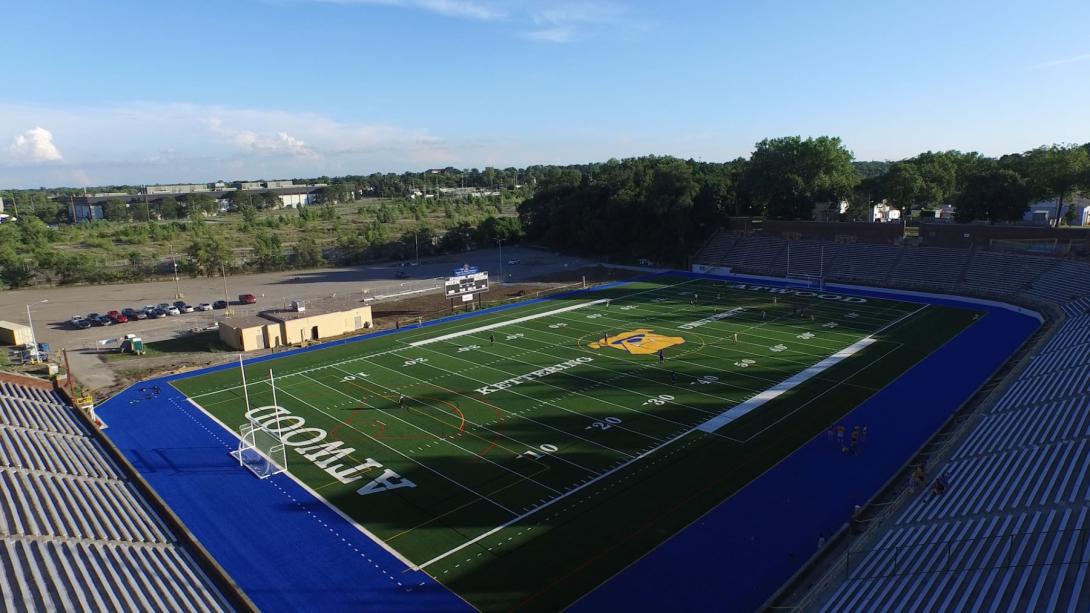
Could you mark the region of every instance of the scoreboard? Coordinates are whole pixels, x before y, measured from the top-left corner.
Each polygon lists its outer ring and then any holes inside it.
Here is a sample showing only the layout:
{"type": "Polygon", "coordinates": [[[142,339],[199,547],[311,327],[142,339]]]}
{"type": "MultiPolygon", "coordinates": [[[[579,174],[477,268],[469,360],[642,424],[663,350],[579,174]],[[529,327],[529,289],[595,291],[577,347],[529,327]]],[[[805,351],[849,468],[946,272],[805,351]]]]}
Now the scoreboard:
{"type": "Polygon", "coordinates": [[[445,295],[449,298],[462,295],[479,293],[488,291],[488,272],[479,272],[472,274],[449,277],[445,284],[445,295]]]}

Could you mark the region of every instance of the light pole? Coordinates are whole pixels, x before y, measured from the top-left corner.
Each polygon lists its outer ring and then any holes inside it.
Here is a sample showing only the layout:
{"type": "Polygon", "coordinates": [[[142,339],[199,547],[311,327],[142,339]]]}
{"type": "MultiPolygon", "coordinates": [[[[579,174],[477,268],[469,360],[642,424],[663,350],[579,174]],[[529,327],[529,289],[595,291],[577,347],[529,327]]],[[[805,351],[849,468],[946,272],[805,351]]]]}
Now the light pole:
{"type": "Polygon", "coordinates": [[[415,263],[418,267],[419,263],[419,252],[418,235],[418,231],[414,228],[414,236],[415,258],[415,263]]]}
{"type": "Polygon", "coordinates": [[[504,273],[503,269],[504,261],[502,255],[502,239],[498,238],[496,239],[499,249],[499,254],[500,276],[500,283],[504,283],[504,273]]]}
{"type": "Polygon", "coordinates": [[[230,301],[228,291],[227,277],[224,265],[221,261],[221,274],[223,278],[224,286],[224,299],[226,304],[224,316],[228,317],[232,314],[230,306],[230,301]]]}
{"type": "Polygon", "coordinates": [[[30,330],[30,352],[31,363],[35,364],[39,362],[39,356],[38,347],[31,317],[30,305],[28,303],[26,307],[28,322],[28,326],[30,330]]]}
{"type": "Polygon", "coordinates": [[[176,300],[179,300],[183,298],[183,295],[180,290],[180,282],[178,272],[178,267],[175,255],[173,248],[172,243],[170,243],[171,256],[173,265],[174,276],[174,280],[176,285],[176,300]]]}

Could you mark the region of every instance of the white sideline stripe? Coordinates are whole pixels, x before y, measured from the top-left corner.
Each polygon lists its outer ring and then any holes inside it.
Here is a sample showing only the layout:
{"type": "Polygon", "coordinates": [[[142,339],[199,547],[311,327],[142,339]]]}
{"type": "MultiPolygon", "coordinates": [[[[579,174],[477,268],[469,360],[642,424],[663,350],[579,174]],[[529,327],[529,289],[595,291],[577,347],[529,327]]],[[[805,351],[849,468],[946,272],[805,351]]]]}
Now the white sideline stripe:
{"type": "Polygon", "coordinates": [[[858,341],[816,364],[804,370],[746,401],[729,409],[698,426],[698,430],[709,433],[713,433],[723,426],[739,418],[811,378],[876,342],[876,335],[927,308],[927,304],[890,322],[858,341]]]}
{"type": "Polygon", "coordinates": [[[738,419],[768,402],[828,369],[847,358],[852,356],[874,343],[876,339],[868,336],[847,347],[768,389],[704,422],[696,428],[702,432],[713,433],[724,426],[738,419]]]}
{"type": "Polygon", "coordinates": [[[610,299],[599,299],[583,303],[569,306],[518,318],[485,325],[477,328],[450,333],[435,337],[409,343],[411,347],[416,347],[449,340],[455,338],[516,324],[574,310],[585,308],[610,301],[610,299]]]}

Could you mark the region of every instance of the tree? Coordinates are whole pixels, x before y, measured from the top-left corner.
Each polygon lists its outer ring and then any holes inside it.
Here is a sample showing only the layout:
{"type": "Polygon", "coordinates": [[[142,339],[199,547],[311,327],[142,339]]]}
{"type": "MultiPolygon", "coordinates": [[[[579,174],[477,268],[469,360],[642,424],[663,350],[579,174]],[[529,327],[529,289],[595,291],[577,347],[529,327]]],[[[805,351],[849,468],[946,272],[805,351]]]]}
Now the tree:
{"type": "Polygon", "coordinates": [[[107,220],[114,221],[127,221],[129,218],[129,212],[126,202],[115,198],[111,198],[106,201],[103,207],[104,216],[107,220]]]}
{"type": "Polygon", "coordinates": [[[261,208],[280,208],[282,203],[281,199],[276,193],[269,191],[264,191],[260,197],[260,204],[261,208]]]}
{"type": "Polygon", "coordinates": [[[209,195],[205,193],[193,193],[187,194],[183,197],[189,217],[195,217],[201,215],[208,215],[216,212],[216,201],[209,195]]]}
{"type": "Polygon", "coordinates": [[[158,207],[160,217],[166,219],[174,219],[184,217],[184,211],[175,198],[171,196],[164,196],[159,200],[158,207]]]}
{"type": "Polygon", "coordinates": [[[253,258],[252,263],[262,272],[282,269],[285,263],[281,241],[277,235],[270,233],[261,232],[254,236],[253,253],[253,258]]]}
{"type": "Polygon", "coordinates": [[[1057,199],[1055,225],[1059,227],[1062,216],[1064,198],[1069,195],[1080,185],[1085,186],[1090,169],[1090,155],[1086,148],[1070,145],[1054,145],[1046,147],[1041,147],[1026,153],[1024,157],[1025,175],[1036,196],[1057,199]]]}
{"type": "Polygon", "coordinates": [[[758,143],[749,163],[746,183],[754,199],[769,216],[781,218],[810,219],[815,204],[819,202],[839,202],[848,197],[859,179],[852,164],[853,155],[842,144],[840,139],[835,137],[803,138],[796,136],[765,140],[758,143]]]}
{"type": "Polygon", "coordinates": [[[246,203],[241,205],[238,209],[242,217],[244,225],[249,226],[254,226],[258,216],[256,207],[250,203],[246,203]]]}
{"type": "Polygon", "coordinates": [[[295,266],[302,268],[312,268],[321,266],[325,264],[325,260],[320,247],[314,239],[310,237],[303,237],[297,245],[295,251],[295,266]]]}
{"type": "Polygon", "coordinates": [[[1022,219],[1028,206],[1032,193],[1024,178],[1011,170],[997,169],[975,174],[967,178],[965,186],[956,203],[955,216],[957,222],[964,223],[975,220],[1004,221],[1012,221],[1022,219]]]}
{"type": "Polygon", "coordinates": [[[254,198],[249,190],[241,190],[230,191],[227,197],[229,204],[230,210],[239,211],[246,207],[252,207],[254,198]]]}
{"type": "Polygon", "coordinates": [[[884,178],[883,185],[884,194],[890,205],[902,211],[902,218],[906,220],[910,218],[912,209],[923,201],[926,186],[915,165],[909,162],[899,162],[893,166],[884,178]]]}
{"type": "Polygon", "coordinates": [[[230,267],[231,251],[223,240],[215,235],[205,232],[195,237],[186,250],[188,256],[193,266],[195,274],[211,277],[220,272],[221,267],[230,267]]]}

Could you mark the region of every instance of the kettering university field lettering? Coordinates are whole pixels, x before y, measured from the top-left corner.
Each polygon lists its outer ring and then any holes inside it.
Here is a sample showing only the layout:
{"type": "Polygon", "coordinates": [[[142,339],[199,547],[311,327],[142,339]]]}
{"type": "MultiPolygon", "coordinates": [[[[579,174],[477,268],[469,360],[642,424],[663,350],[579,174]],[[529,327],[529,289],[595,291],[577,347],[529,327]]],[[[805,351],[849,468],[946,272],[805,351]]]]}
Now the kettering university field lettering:
{"type": "MultiPolygon", "coordinates": [[[[341,441],[323,442],[329,434],[323,429],[314,427],[305,427],[305,418],[292,414],[285,408],[273,405],[266,405],[246,411],[245,416],[276,435],[282,443],[329,474],[343,484],[348,484],[362,479],[364,472],[372,468],[383,469],[383,465],[370,458],[363,463],[349,466],[336,462],[354,453],[355,449],[343,445],[341,441]]],[[[384,469],[381,475],[358,489],[355,493],[362,495],[415,486],[413,482],[402,477],[392,470],[384,469]]]]}
{"type": "Polygon", "coordinates": [[[759,285],[747,284],[737,284],[730,286],[734,289],[742,290],[759,291],[776,294],[785,295],[791,295],[801,297],[812,297],[821,300],[834,301],[838,301],[850,303],[866,303],[867,299],[821,292],[817,292],[788,288],[782,288],[759,285]]]}
{"type": "Polygon", "coordinates": [[[517,385],[558,372],[560,372],[581,364],[593,361],[593,358],[586,356],[566,361],[559,364],[541,369],[497,383],[475,389],[480,394],[485,395],[517,385]]]}

